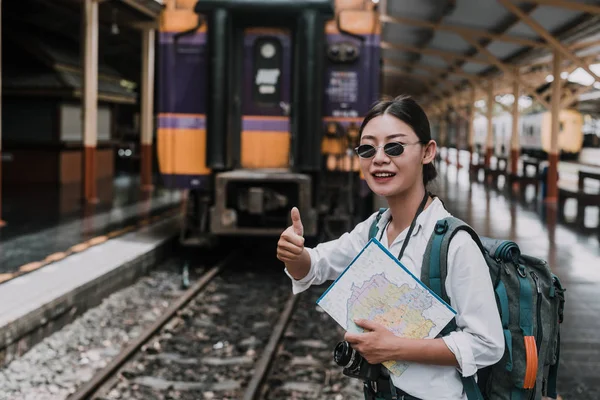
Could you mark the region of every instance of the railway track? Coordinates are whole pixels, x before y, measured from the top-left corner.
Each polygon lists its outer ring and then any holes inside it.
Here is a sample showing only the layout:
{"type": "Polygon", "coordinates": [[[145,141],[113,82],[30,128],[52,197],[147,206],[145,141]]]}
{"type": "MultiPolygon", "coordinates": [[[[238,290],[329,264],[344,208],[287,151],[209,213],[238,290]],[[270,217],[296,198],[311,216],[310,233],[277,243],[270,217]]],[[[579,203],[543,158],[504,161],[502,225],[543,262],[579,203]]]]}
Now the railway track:
{"type": "Polygon", "coordinates": [[[297,296],[290,296],[290,283],[280,265],[266,247],[228,242],[197,258],[183,252],[166,262],[155,271],[114,295],[61,330],[4,369],[0,380],[9,398],[30,399],[52,398],[71,399],[85,398],[106,400],[121,399],[204,399],[235,400],[250,399],[279,400],[293,398],[297,400],[351,400],[360,391],[332,360],[332,349],[343,336],[343,330],[325,313],[316,306],[315,302],[328,285],[313,288],[297,296]],[[181,263],[187,260],[194,260],[189,271],[192,287],[188,290],[182,289],[181,263]],[[223,255],[239,248],[241,253],[231,254],[227,260],[223,255]]]}
{"type": "Polygon", "coordinates": [[[277,348],[280,343],[286,327],[290,321],[294,309],[298,300],[298,296],[290,295],[288,300],[275,327],[267,345],[258,364],[256,365],[254,374],[244,394],[243,400],[254,400],[258,399],[258,395],[262,393],[262,386],[265,382],[271,365],[277,355],[277,348]]]}
{"type": "Polygon", "coordinates": [[[82,400],[92,398],[102,387],[105,384],[111,380],[122,366],[154,335],[180,310],[194,298],[217,275],[238,255],[234,253],[225,260],[209,270],[170,307],[164,312],[166,313],[147,329],[135,340],[118,355],[103,369],[98,373],[86,384],[69,397],[70,400],[82,400]]]}
{"type": "MultiPolygon", "coordinates": [[[[179,316],[186,313],[191,303],[205,304],[205,306],[215,308],[217,303],[206,299],[199,299],[212,281],[215,286],[214,280],[240,258],[241,250],[230,254],[227,258],[208,270],[174,303],[167,309],[161,317],[141,334],[90,380],[67,399],[72,400],[119,398],[124,398],[128,396],[114,395],[115,391],[122,390],[125,385],[131,387],[140,385],[139,381],[126,382],[123,376],[131,377],[133,360],[146,358],[153,361],[139,361],[147,366],[148,371],[154,369],[150,379],[160,379],[162,373],[151,365],[156,359],[155,354],[148,356],[141,354],[155,346],[152,342],[171,324],[179,316]]],[[[269,336],[257,339],[257,342],[266,343],[260,350],[256,348],[256,356],[250,360],[246,357],[223,357],[222,363],[227,365],[227,360],[240,359],[244,369],[251,370],[251,374],[245,374],[238,384],[224,390],[228,393],[224,398],[250,400],[258,399],[264,388],[271,364],[277,355],[277,350],[298,300],[298,296],[290,295],[289,286],[283,288],[280,281],[274,287],[280,287],[279,292],[273,296],[277,299],[270,305],[256,304],[254,308],[266,310],[269,322],[265,326],[269,336]]],[[[210,385],[182,376],[187,372],[175,372],[178,383],[168,383],[175,389],[210,390],[210,385]]],[[[172,339],[173,345],[165,344],[164,348],[181,347],[181,343],[188,343],[189,334],[183,329],[171,335],[181,335],[180,339],[172,339]]],[[[205,349],[191,351],[186,350],[184,355],[193,357],[202,356],[211,348],[205,346],[205,349]]],[[[226,298],[229,294],[219,294],[221,290],[227,290],[229,284],[224,284],[224,289],[215,289],[212,299],[226,298]]],[[[207,356],[210,360],[213,369],[218,377],[222,368],[220,363],[207,356]]],[[[223,312],[235,313],[231,306],[223,312]]],[[[228,367],[234,370],[240,366],[232,364],[228,367]]],[[[215,348],[223,345],[219,342],[210,347],[215,348]]],[[[265,279],[258,274],[254,277],[258,280],[265,279]]],[[[190,316],[194,313],[203,314],[197,311],[190,311],[190,316]]],[[[257,290],[261,292],[260,285],[255,284],[257,290]]],[[[201,381],[204,377],[198,376],[196,380],[201,381]]],[[[146,399],[149,393],[141,393],[146,399]]],[[[237,287],[229,287],[235,292],[237,287]]],[[[157,390],[169,390],[163,387],[157,390]]],[[[235,371],[228,374],[236,375],[235,371]]],[[[196,393],[193,398],[198,398],[196,393]]]]}

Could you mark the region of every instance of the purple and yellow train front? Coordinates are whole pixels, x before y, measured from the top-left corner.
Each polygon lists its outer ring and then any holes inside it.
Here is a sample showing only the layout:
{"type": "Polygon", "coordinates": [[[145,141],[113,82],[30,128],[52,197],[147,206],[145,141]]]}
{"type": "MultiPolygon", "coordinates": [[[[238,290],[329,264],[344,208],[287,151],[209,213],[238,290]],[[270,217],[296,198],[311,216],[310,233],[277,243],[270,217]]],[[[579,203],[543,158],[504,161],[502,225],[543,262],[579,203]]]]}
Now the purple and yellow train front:
{"type": "Polygon", "coordinates": [[[206,99],[205,92],[208,77],[207,73],[206,24],[192,34],[181,38],[175,46],[175,36],[195,25],[198,18],[191,10],[181,9],[165,9],[162,16],[159,39],[157,143],[159,165],[164,185],[169,188],[197,189],[209,187],[211,170],[206,165],[206,99]]]}
{"type": "Polygon", "coordinates": [[[193,204],[186,212],[200,214],[185,221],[200,220],[193,231],[206,234],[278,235],[289,223],[289,209],[298,205],[307,237],[318,233],[322,177],[333,169],[357,174],[356,161],[347,157],[356,140],[361,118],[378,95],[379,67],[378,27],[373,10],[354,10],[346,12],[343,18],[354,34],[341,33],[334,19],[333,3],[328,0],[199,0],[191,10],[188,1],[175,2],[182,8],[167,8],[163,11],[160,36],[158,92],[158,148],[159,166],[165,186],[189,190],[193,204]]]}

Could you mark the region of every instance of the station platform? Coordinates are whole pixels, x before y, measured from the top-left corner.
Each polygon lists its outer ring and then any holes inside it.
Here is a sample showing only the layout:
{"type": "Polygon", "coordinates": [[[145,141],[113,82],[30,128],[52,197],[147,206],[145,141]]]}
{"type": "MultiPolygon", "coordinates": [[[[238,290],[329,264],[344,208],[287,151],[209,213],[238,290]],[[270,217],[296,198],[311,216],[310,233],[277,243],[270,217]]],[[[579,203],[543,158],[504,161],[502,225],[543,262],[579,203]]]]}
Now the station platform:
{"type": "Polygon", "coordinates": [[[531,202],[519,196],[511,196],[509,191],[500,191],[478,181],[471,180],[467,168],[462,168],[457,171],[456,166],[442,162],[437,164],[439,176],[431,191],[441,197],[451,213],[469,223],[480,235],[513,240],[519,245],[523,253],[547,260],[554,273],[559,277],[566,290],[566,302],[561,334],[561,357],[558,381],[558,390],[563,399],[600,399],[600,320],[600,304],[597,299],[600,288],[600,237],[594,233],[585,233],[558,222],[556,208],[541,201],[531,202]]]}
{"type": "MultiPolygon", "coordinates": [[[[114,180],[113,191],[101,194],[103,200],[91,209],[80,204],[70,209],[59,209],[53,201],[45,202],[41,192],[36,200],[27,195],[28,203],[23,200],[21,204],[7,193],[6,202],[12,205],[11,211],[5,214],[8,224],[0,233],[0,366],[21,355],[45,337],[59,329],[115,291],[128,285],[170,254],[169,247],[174,244],[180,229],[181,192],[158,189],[144,193],[139,190],[139,182],[121,177],[114,180]],[[19,226],[19,215],[14,214],[17,209],[28,210],[28,204],[32,211],[21,218],[36,220],[26,227],[19,226]]],[[[47,189],[47,196],[61,196],[47,189]]]]}
{"type": "Polygon", "coordinates": [[[140,192],[137,176],[121,176],[107,182],[101,182],[98,187],[99,201],[96,205],[84,205],[80,200],[80,187],[32,186],[24,188],[6,188],[3,192],[3,218],[7,224],[0,231],[0,284],[59,260],[74,252],[82,251],[88,247],[132,230],[137,226],[159,218],[165,213],[177,211],[182,197],[180,192],[157,189],[151,192],[140,192]]]}

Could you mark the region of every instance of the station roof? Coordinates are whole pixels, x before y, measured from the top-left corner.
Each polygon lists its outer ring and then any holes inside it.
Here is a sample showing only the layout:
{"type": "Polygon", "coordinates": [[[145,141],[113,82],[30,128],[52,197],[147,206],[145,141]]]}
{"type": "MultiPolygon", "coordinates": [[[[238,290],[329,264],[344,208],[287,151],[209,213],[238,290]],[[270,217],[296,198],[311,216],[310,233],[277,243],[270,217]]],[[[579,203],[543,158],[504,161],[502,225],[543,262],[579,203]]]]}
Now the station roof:
{"type": "MultiPolygon", "coordinates": [[[[41,35],[30,32],[12,32],[16,34],[6,37],[3,45],[12,60],[4,68],[3,91],[5,95],[46,96],[67,98],[80,98],[82,94],[83,71],[78,49],[72,47],[50,34],[41,35]]],[[[98,100],[116,103],[127,103],[131,104],[137,102],[137,95],[134,91],[133,83],[125,80],[116,70],[100,61],[98,68],[99,73],[98,82],[98,100]]]]}
{"type": "MultiPolygon", "coordinates": [[[[600,83],[594,84],[594,77],[584,71],[594,64],[600,54],[600,0],[535,0],[527,1],[505,0],[382,0],[379,8],[382,27],[382,48],[384,87],[387,94],[409,93],[427,102],[438,102],[456,95],[462,95],[474,86],[478,97],[486,92],[487,82],[494,81],[494,94],[512,93],[512,81],[517,70],[522,90],[547,107],[547,92],[535,91],[552,79],[552,59],[555,52],[560,54],[562,61],[561,70],[570,74],[568,79],[576,83],[571,95],[575,98],[587,91],[600,88],[600,83]],[[583,80],[572,79],[574,73],[583,75],[583,80]]],[[[600,67],[594,73],[600,75],[600,67]]]]}
{"type": "Polygon", "coordinates": [[[116,3],[120,3],[121,7],[129,9],[130,12],[139,14],[137,18],[147,18],[151,20],[157,19],[160,15],[163,6],[164,0],[117,0],[116,3]]]}
{"type": "MultiPolygon", "coordinates": [[[[151,25],[156,23],[164,7],[161,0],[96,0],[99,4],[98,10],[99,28],[99,51],[98,58],[103,66],[109,65],[120,72],[125,79],[137,82],[141,80],[141,39],[140,28],[145,24],[151,25]]],[[[4,38],[16,36],[21,32],[30,32],[43,37],[52,35],[70,47],[72,55],[78,58],[82,35],[81,30],[81,24],[84,0],[20,0],[18,1],[5,1],[2,5],[2,13],[4,38]]]]}

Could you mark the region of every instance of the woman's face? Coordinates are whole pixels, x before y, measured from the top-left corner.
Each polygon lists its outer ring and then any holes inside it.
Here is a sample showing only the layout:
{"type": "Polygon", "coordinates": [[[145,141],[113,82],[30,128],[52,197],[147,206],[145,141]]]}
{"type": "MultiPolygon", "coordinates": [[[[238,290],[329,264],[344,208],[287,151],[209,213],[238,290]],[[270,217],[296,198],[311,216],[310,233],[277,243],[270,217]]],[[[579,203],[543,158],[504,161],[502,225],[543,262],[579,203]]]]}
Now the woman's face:
{"type": "Polygon", "coordinates": [[[433,140],[426,144],[419,143],[419,138],[410,126],[392,115],[386,114],[371,119],[363,129],[360,144],[369,144],[376,147],[381,146],[372,158],[360,158],[360,166],[369,186],[374,193],[387,198],[408,192],[417,185],[422,185],[422,178],[423,164],[432,162],[436,151],[436,145],[433,140]],[[403,153],[399,156],[391,157],[384,153],[383,145],[391,142],[398,142],[405,145],[403,153]]]}

